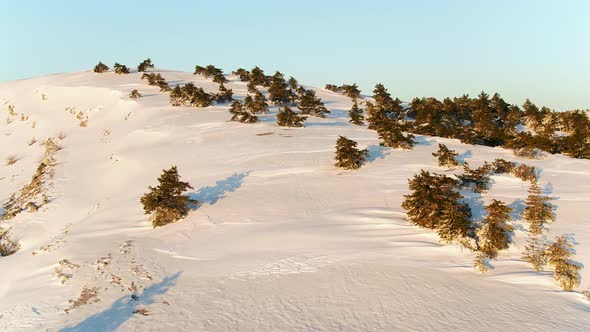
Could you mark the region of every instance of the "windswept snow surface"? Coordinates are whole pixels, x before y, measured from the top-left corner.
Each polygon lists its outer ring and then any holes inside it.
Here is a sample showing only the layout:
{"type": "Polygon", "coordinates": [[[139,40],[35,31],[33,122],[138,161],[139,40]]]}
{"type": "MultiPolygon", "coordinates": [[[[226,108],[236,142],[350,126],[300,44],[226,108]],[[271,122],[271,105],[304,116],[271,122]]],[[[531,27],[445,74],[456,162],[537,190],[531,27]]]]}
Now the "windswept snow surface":
{"type": "MultiPolygon", "coordinates": [[[[0,84],[0,112],[6,118],[9,104],[19,116],[1,124],[0,199],[4,202],[31,179],[43,153],[42,140],[62,134],[54,178],[46,185],[50,202],[37,212],[24,212],[0,226],[9,228],[22,247],[17,254],[0,259],[0,331],[144,331],[148,330],[219,331],[341,330],[354,331],[431,330],[587,331],[590,321],[590,307],[580,292],[562,292],[549,271],[537,273],[520,256],[528,237],[527,224],[520,219],[529,185],[510,175],[494,176],[490,192],[467,197],[477,220],[483,218],[483,205],[495,197],[514,207],[514,243],[492,263],[493,269],[483,276],[472,269],[473,253],[459,246],[439,244],[436,234],[410,225],[400,205],[407,190],[407,180],[422,169],[442,173],[453,173],[438,167],[432,153],[441,142],[460,153],[461,158],[476,166],[499,157],[539,167],[542,188],[556,207],[556,221],[549,225],[548,238],[567,233],[576,241],[576,261],[586,266],[579,291],[590,287],[590,162],[556,155],[537,160],[519,159],[505,149],[461,144],[456,140],[419,136],[414,151],[405,151],[379,147],[375,132],[348,124],[349,98],[321,89],[316,90],[332,113],[325,119],[310,117],[303,128],[289,129],[275,125],[276,106],[255,125],[229,122],[228,103],[202,109],[169,106],[168,94],[140,79],[141,74],[83,73],[62,74],[0,84]],[[180,222],[153,230],[138,200],[161,174],[161,170],[177,164],[181,177],[195,188],[189,194],[203,203],[180,222]],[[349,137],[370,150],[369,162],[358,171],[344,171],[333,167],[334,145],[339,134],[349,137]],[[145,97],[133,102],[126,96],[135,88],[145,97]],[[81,111],[88,120],[87,127],[80,127],[76,114],[81,111]],[[19,159],[12,165],[2,165],[9,155],[19,159]],[[29,146],[32,137],[39,141],[29,146]]],[[[188,73],[158,70],[171,85],[193,82],[210,92],[216,92],[219,85],[188,73]]],[[[247,85],[229,76],[235,98],[245,98],[247,85]]]]}

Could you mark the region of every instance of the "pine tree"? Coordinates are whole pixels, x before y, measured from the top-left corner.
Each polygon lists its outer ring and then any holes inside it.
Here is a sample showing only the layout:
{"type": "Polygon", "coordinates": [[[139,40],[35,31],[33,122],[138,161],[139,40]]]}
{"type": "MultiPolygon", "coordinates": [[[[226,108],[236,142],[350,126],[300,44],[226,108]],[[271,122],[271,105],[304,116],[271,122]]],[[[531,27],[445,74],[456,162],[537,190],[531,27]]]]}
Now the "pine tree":
{"type": "Polygon", "coordinates": [[[124,65],[117,63],[114,64],[115,73],[118,74],[129,74],[130,72],[128,68],[124,65]]]}
{"type": "Polygon", "coordinates": [[[394,101],[393,99],[383,84],[379,83],[375,86],[373,93],[373,97],[375,101],[375,106],[378,108],[388,110],[392,110],[394,107],[394,101]]]}
{"type": "Polygon", "coordinates": [[[511,173],[515,176],[519,178],[523,181],[528,181],[532,182],[537,180],[536,170],[534,166],[529,166],[525,164],[522,164],[515,167],[514,168],[511,173]]]}
{"type": "Polygon", "coordinates": [[[478,243],[481,253],[489,258],[493,258],[497,257],[499,251],[508,248],[510,241],[509,233],[513,231],[514,227],[509,224],[510,218],[509,213],[513,210],[502,202],[494,199],[491,204],[490,204],[485,207],[489,215],[484,219],[483,223],[477,232],[478,243]]]}
{"type": "Polygon", "coordinates": [[[182,88],[178,85],[171,91],[170,96],[170,101],[172,106],[199,107],[207,107],[211,105],[213,101],[213,96],[207,93],[200,87],[196,87],[193,82],[185,84],[182,88]]]}
{"type": "Polygon", "coordinates": [[[152,214],[151,219],[154,228],[162,226],[179,220],[183,218],[188,214],[191,205],[196,205],[200,203],[186,195],[182,195],[183,192],[193,188],[189,183],[180,181],[176,166],[172,166],[169,170],[163,170],[163,174],[158,179],[159,184],[155,187],[148,187],[149,192],[143,195],[140,201],[143,205],[145,214],[152,214]]]}
{"type": "Polygon", "coordinates": [[[256,87],[256,83],[255,85],[254,81],[250,80],[247,84],[247,89],[248,93],[252,93],[253,94],[259,91],[257,89],[256,87]]]}
{"type": "Polygon", "coordinates": [[[357,149],[357,142],[349,139],[343,136],[339,136],[336,145],[336,161],[335,166],[345,169],[357,169],[361,167],[365,161],[365,159],[368,155],[368,150],[366,149],[361,150],[357,149]]]}
{"type": "Polygon", "coordinates": [[[240,121],[241,117],[244,113],[244,109],[242,103],[238,100],[234,100],[231,105],[229,109],[229,111],[232,116],[230,120],[231,121],[240,121]]]}
{"type": "Polygon", "coordinates": [[[242,68],[240,68],[232,72],[233,75],[238,76],[241,82],[248,82],[249,80],[250,73],[246,70],[242,68]]]}
{"type": "Polygon", "coordinates": [[[233,99],[233,93],[232,89],[227,89],[223,83],[220,83],[219,90],[219,91],[215,96],[215,98],[216,102],[220,104],[232,101],[233,99]]]}
{"type": "Polygon", "coordinates": [[[377,130],[378,135],[381,141],[380,144],[382,146],[396,148],[408,149],[412,149],[414,144],[414,135],[410,134],[404,134],[401,125],[394,120],[388,120],[383,122],[377,130]]]}
{"type": "Polygon", "coordinates": [[[325,87],[325,89],[333,92],[340,92],[340,88],[336,85],[332,84],[326,84],[325,87]]]}
{"type": "Polygon", "coordinates": [[[277,119],[277,123],[279,126],[294,127],[301,127],[304,125],[302,124],[306,119],[306,117],[295,112],[288,106],[284,106],[283,109],[280,109],[276,117],[277,119]]]}
{"type": "Polygon", "coordinates": [[[269,78],[265,75],[263,70],[256,66],[250,72],[250,82],[255,85],[260,85],[266,87],[268,86],[270,82],[269,78]]]}
{"type": "Polygon", "coordinates": [[[556,237],[553,243],[546,249],[546,255],[548,263],[554,267],[554,277],[565,291],[570,291],[580,285],[580,278],[579,271],[581,267],[569,260],[574,254],[573,245],[564,234],[563,236],[556,237]]]}
{"type": "Polygon", "coordinates": [[[361,92],[356,84],[348,85],[343,85],[338,88],[343,91],[341,92],[346,96],[352,99],[355,101],[361,97],[361,92]]]}
{"type": "Polygon", "coordinates": [[[138,72],[145,72],[147,69],[154,68],[154,66],[151,59],[149,58],[139,64],[137,68],[138,68],[138,72]]]}
{"type": "Polygon", "coordinates": [[[108,66],[101,62],[100,62],[95,66],[93,71],[96,73],[102,73],[107,72],[110,68],[108,66]]]}
{"type": "Polygon", "coordinates": [[[473,193],[481,193],[488,190],[490,179],[489,177],[493,166],[486,162],[485,161],[483,166],[475,169],[470,168],[468,163],[466,161],[463,166],[464,170],[463,173],[457,176],[459,178],[461,186],[465,187],[473,185],[473,193]]]}
{"type": "Polygon", "coordinates": [[[137,99],[142,97],[142,96],[137,89],[133,89],[129,95],[129,98],[132,99],[137,99]]]}
{"type": "Polygon", "coordinates": [[[285,80],[283,74],[277,71],[271,78],[270,88],[268,88],[269,96],[270,101],[275,105],[281,106],[290,104],[293,99],[292,91],[288,89],[289,85],[285,80]]]}
{"type": "Polygon", "coordinates": [[[325,117],[329,112],[324,105],[320,98],[316,96],[315,90],[307,90],[303,89],[302,93],[300,93],[298,107],[303,114],[311,114],[318,117],[325,117]]]}
{"type": "Polygon", "coordinates": [[[360,126],[364,125],[364,121],[363,110],[359,108],[358,104],[356,100],[354,100],[353,105],[348,114],[349,114],[349,123],[360,126]]]}
{"type": "Polygon", "coordinates": [[[534,237],[529,239],[527,244],[523,253],[523,259],[530,263],[537,272],[541,271],[543,270],[543,266],[547,264],[547,259],[546,255],[547,245],[546,241],[537,237],[534,237]]]}
{"type": "Polygon", "coordinates": [[[251,96],[247,96],[245,100],[245,108],[249,111],[254,114],[261,113],[266,114],[267,111],[268,113],[268,104],[266,99],[264,95],[260,91],[256,91],[256,92],[253,99],[251,96]]]}
{"type": "Polygon", "coordinates": [[[439,144],[439,149],[436,153],[432,153],[433,156],[438,158],[438,165],[442,167],[454,167],[458,166],[458,162],[457,162],[456,158],[458,155],[454,150],[450,150],[447,146],[443,144],[439,144]]]}
{"type": "Polygon", "coordinates": [[[441,239],[446,242],[450,242],[467,238],[469,236],[471,211],[468,205],[460,202],[464,198],[455,190],[458,184],[458,180],[443,175],[435,174],[422,170],[420,174],[414,176],[413,180],[409,180],[409,188],[413,193],[406,195],[401,207],[407,211],[407,217],[409,221],[418,226],[430,229],[436,229],[441,239]]]}
{"type": "Polygon", "coordinates": [[[230,120],[231,121],[236,121],[244,123],[258,123],[259,121],[258,117],[253,115],[249,112],[245,110],[242,104],[239,100],[235,100],[230,107],[229,111],[232,116],[230,120]]]}
{"type": "Polygon", "coordinates": [[[288,81],[289,86],[292,91],[297,91],[299,87],[298,81],[293,77],[290,77],[288,81]]]}
{"type": "Polygon", "coordinates": [[[528,191],[529,194],[527,198],[526,205],[523,215],[524,219],[530,223],[529,230],[533,235],[541,235],[543,227],[545,223],[554,221],[553,207],[548,203],[552,198],[543,195],[537,181],[533,181],[528,191]]]}

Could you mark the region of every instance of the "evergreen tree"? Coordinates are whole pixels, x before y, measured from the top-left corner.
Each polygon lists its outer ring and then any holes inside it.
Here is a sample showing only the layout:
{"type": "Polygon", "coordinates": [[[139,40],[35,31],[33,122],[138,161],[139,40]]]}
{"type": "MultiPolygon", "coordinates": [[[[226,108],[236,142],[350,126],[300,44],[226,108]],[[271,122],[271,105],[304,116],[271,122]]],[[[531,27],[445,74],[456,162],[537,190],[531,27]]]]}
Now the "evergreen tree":
{"type": "Polygon", "coordinates": [[[510,218],[509,213],[513,210],[502,202],[494,199],[491,204],[490,204],[485,207],[489,215],[484,219],[483,223],[477,232],[478,244],[482,254],[489,258],[495,258],[500,250],[508,248],[510,241],[509,233],[513,231],[514,227],[509,224],[510,218]]]}
{"type": "Polygon", "coordinates": [[[102,73],[107,72],[110,68],[108,66],[101,62],[99,62],[94,68],[94,72],[97,73],[102,73]]]}
{"type": "Polygon", "coordinates": [[[118,74],[129,74],[130,72],[128,68],[124,65],[117,63],[114,64],[115,73],[118,74]]]}
{"type": "Polygon", "coordinates": [[[139,64],[137,68],[138,68],[138,72],[144,72],[148,69],[150,68],[154,68],[154,66],[151,59],[149,58],[139,64]]]}
{"type": "Polygon", "coordinates": [[[511,173],[515,176],[519,178],[523,181],[528,181],[532,182],[537,180],[536,170],[534,166],[529,166],[525,164],[521,164],[521,165],[514,167],[514,168],[511,173]]]}
{"type": "Polygon", "coordinates": [[[338,88],[343,91],[341,92],[346,96],[354,100],[355,101],[361,97],[360,92],[361,94],[361,92],[356,84],[348,85],[343,85],[338,88]]]}
{"type": "Polygon", "coordinates": [[[256,66],[250,72],[250,82],[255,85],[260,85],[266,87],[268,86],[270,82],[269,78],[265,75],[263,70],[256,66]]]}
{"type": "Polygon", "coordinates": [[[283,74],[278,71],[272,76],[270,86],[268,89],[269,94],[269,98],[273,104],[281,106],[290,104],[293,99],[292,91],[288,89],[288,84],[285,80],[283,74]]]}
{"type": "Polygon", "coordinates": [[[546,249],[546,255],[548,263],[554,267],[554,277],[559,283],[564,290],[570,291],[579,286],[580,280],[579,270],[582,268],[569,259],[574,256],[573,245],[564,234],[563,236],[556,237],[553,243],[546,249]]]}
{"type": "Polygon", "coordinates": [[[137,89],[133,89],[129,95],[129,98],[132,99],[137,99],[142,97],[142,96],[137,89]]]}
{"type": "Polygon", "coordinates": [[[266,114],[267,111],[268,113],[268,104],[264,94],[257,90],[253,99],[250,95],[245,98],[245,108],[253,114],[262,113],[266,114]]]}
{"type": "Polygon", "coordinates": [[[216,102],[220,104],[232,101],[233,99],[233,93],[232,89],[227,89],[222,82],[221,84],[220,82],[219,91],[215,96],[215,98],[216,102]]]}
{"type": "Polygon", "coordinates": [[[454,167],[458,166],[458,162],[457,162],[456,158],[458,155],[454,150],[450,150],[447,146],[443,144],[439,144],[439,149],[436,153],[432,153],[433,156],[438,158],[438,165],[442,167],[454,167]]]}
{"type": "Polygon", "coordinates": [[[320,98],[316,96],[315,90],[303,90],[299,96],[299,100],[298,107],[303,114],[311,114],[318,117],[325,117],[329,112],[324,105],[320,98]]]}
{"type": "Polygon", "coordinates": [[[332,84],[326,84],[325,87],[325,89],[333,92],[340,92],[340,88],[336,85],[332,84]]]}
{"type": "Polygon", "coordinates": [[[461,186],[468,186],[473,185],[473,192],[477,193],[481,193],[488,190],[489,185],[492,166],[486,162],[481,167],[474,169],[470,168],[468,163],[466,161],[464,165],[464,170],[462,174],[458,176],[461,186]]]}
{"type": "Polygon", "coordinates": [[[258,123],[259,121],[258,117],[253,115],[249,112],[245,110],[242,104],[239,100],[235,100],[232,104],[229,110],[230,114],[232,114],[230,121],[236,121],[244,123],[258,123]]]}
{"type": "Polygon", "coordinates": [[[256,87],[256,83],[255,85],[254,81],[250,80],[247,84],[247,89],[248,93],[252,93],[253,94],[259,91],[257,89],[256,87]]]}
{"type": "Polygon", "coordinates": [[[345,169],[357,169],[361,167],[365,161],[365,159],[368,155],[368,150],[366,149],[361,150],[357,149],[357,142],[349,139],[343,136],[339,136],[336,146],[336,161],[335,166],[345,169]]]}
{"type": "Polygon", "coordinates": [[[199,107],[207,107],[211,105],[213,101],[213,96],[207,93],[201,88],[195,86],[193,82],[185,84],[182,88],[178,85],[171,91],[170,96],[170,101],[172,106],[199,107]]]}
{"type": "Polygon", "coordinates": [[[401,125],[394,120],[388,120],[383,122],[377,130],[378,135],[381,141],[380,144],[382,146],[396,148],[408,149],[412,149],[414,144],[414,135],[410,134],[404,134],[401,125]]]}
{"type": "Polygon", "coordinates": [[[534,237],[529,239],[527,244],[523,253],[523,259],[530,263],[537,272],[541,271],[543,270],[543,266],[547,264],[547,259],[546,255],[547,245],[546,241],[537,237],[534,237]]]}
{"type": "Polygon", "coordinates": [[[251,79],[249,79],[250,73],[246,70],[242,68],[240,68],[235,71],[232,72],[233,75],[238,76],[241,82],[247,82],[251,79]]]}
{"type": "Polygon", "coordinates": [[[298,81],[293,77],[290,77],[288,81],[289,86],[292,91],[297,91],[299,87],[298,81]]]}
{"type": "Polygon", "coordinates": [[[151,220],[154,227],[159,227],[179,220],[183,218],[188,214],[191,205],[196,205],[200,202],[189,198],[189,196],[181,194],[186,190],[193,189],[189,183],[180,181],[176,166],[172,166],[169,170],[163,170],[163,174],[158,179],[159,184],[155,187],[148,187],[149,192],[143,195],[140,201],[143,205],[145,214],[152,214],[151,220]]]}
{"type": "Polygon", "coordinates": [[[353,105],[348,114],[349,114],[349,123],[360,126],[364,125],[364,120],[363,111],[360,107],[359,109],[358,103],[354,99],[353,105]]]}
{"type": "Polygon", "coordinates": [[[277,123],[279,126],[294,127],[301,127],[304,125],[302,124],[306,119],[306,117],[295,112],[288,106],[284,106],[283,109],[280,109],[277,115],[277,123]]]}
{"type": "Polygon", "coordinates": [[[512,173],[515,167],[516,167],[516,163],[504,160],[505,159],[496,159],[491,163],[493,173],[500,174],[512,173]]]}
{"type": "Polygon", "coordinates": [[[386,110],[390,110],[394,108],[394,101],[393,99],[383,84],[379,83],[375,86],[373,93],[373,97],[375,101],[375,106],[378,108],[386,110]]]}
{"type": "Polygon", "coordinates": [[[470,222],[471,212],[468,205],[460,202],[464,198],[455,190],[458,184],[457,180],[444,175],[434,174],[421,170],[420,174],[414,176],[413,180],[409,180],[409,187],[412,193],[408,195],[404,195],[405,199],[401,206],[407,211],[407,217],[409,221],[418,226],[431,229],[436,229],[441,239],[446,242],[450,242],[467,238],[470,231],[470,222]]]}
{"type": "Polygon", "coordinates": [[[526,207],[523,213],[523,218],[530,223],[529,228],[530,233],[534,235],[541,235],[543,227],[545,223],[554,221],[553,207],[548,203],[552,198],[543,195],[537,181],[533,181],[528,191],[529,194],[526,203],[526,207]]]}

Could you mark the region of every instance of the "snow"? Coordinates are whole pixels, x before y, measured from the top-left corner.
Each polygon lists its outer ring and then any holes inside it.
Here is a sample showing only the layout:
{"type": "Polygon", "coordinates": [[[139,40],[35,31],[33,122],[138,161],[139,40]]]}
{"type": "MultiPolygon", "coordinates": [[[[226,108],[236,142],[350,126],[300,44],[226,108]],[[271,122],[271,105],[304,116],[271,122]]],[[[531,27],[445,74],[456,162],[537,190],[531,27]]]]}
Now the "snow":
{"type": "MultiPolygon", "coordinates": [[[[228,104],[199,109],[168,106],[168,95],[142,81],[138,73],[123,75],[82,72],[55,75],[0,84],[0,112],[7,114],[8,104],[29,118],[1,124],[0,158],[16,155],[17,163],[0,167],[0,198],[4,203],[11,194],[29,182],[42,155],[41,140],[63,134],[54,177],[48,188],[50,202],[35,213],[24,212],[12,220],[2,223],[23,246],[17,254],[0,259],[0,330],[12,331],[261,330],[479,330],[587,330],[590,306],[579,292],[562,292],[548,271],[537,273],[520,256],[528,238],[527,225],[520,217],[529,185],[510,175],[494,176],[490,192],[467,197],[476,218],[484,216],[483,205],[496,197],[514,208],[515,242],[492,263],[493,269],[483,276],[472,269],[473,253],[459,246],[440,244],[435,233],[408,224],[400,203],[408,192],[407,180],[422,169],[440,173],[454,173],[438,167],[432,154],[442,142],[475,167],[500,157],[540,168],[541,186],[556,207],[556,221],[549,226],[548,238],[567,233],[577,241],[575,261],[590,267],[590,162],[553,154],[538,160],[521,159],[500,148],[466,145],[455,140],[418,136],[416,149],[407,151],[379,147],[375,132],[347,124],[347,112],[352,104],[349,98],[321,89],[315,89],[332,113],[325,119],[310,117],[303,128],[289,129],[275,125],[276,106],[255,125],[228,122],[228,104]],[[138,201],[163,170],[177,164],[181,177],[195,188],[189,194],[204,203],[180,222],[153,230],[138,201]],[[333,167],[334,146],[338,135],[348,136],[370,151],[369,162],[358,171],[344,171],[333,167]],[[97,288],[97,299],[65,312],[85,287],[97,288]],[[65,108],[72,108],[88,117],[88,127],[79,127],[80,120],[65,108]],[[133,102],[126,96],[135,88],[145,97],[133,102]],[[133,312],[140,308],[147,310],[147,315],[133,312]],[[32,137],[40,141],[29,146],[32,137]]],[[[217,91],[217,84],[186,72],[158,70],[170,84],[193,82],[211,93],[217,91]]],[[[228,85],[240,99],[246,96],[247,86],[232,76],[228,85]]],[[[580,291],[590,287],[590,270],[583,269],[580,291]]]]}

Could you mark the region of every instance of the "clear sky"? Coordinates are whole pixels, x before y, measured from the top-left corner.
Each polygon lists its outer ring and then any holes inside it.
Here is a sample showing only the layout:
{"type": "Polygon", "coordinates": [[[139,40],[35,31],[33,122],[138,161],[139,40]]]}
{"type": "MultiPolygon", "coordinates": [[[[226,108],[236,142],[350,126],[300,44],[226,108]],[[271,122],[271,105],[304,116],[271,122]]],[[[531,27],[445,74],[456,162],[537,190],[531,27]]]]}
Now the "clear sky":
{"type": "Polygon", "coordinates": [[[295,77],[303,84],[322,86],[327,83],[357,83],[368,95],[376,82],[383,82],[394,96],[406,101],[418,96],[456,96],[465,93],[498,92],[510,103],[522,104],[525,99],[557,109],[590,108],[590,0],[584,0],[363,0],[284,1],[278,0],[153,1],[5,0],[0,5],[0,82],[53,73],[90,69],[100,60],[110,65],[116,61],[132,66],[149,56],[159,68],[193,71],[194,65],[213,64],[229,72],[239,67],[250,68],[256,64],[269,73],[279,70],[295,77]]]}

